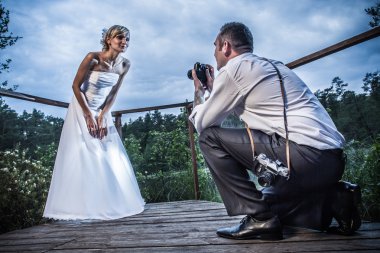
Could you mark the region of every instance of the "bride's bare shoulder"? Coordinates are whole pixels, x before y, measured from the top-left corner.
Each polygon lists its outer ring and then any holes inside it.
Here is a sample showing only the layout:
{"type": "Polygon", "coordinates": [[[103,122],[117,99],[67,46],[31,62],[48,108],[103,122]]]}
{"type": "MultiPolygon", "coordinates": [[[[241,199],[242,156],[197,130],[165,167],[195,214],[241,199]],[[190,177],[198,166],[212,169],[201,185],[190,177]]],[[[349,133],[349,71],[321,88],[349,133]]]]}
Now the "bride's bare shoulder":
{"type": "Polygon", "coordinates": [[[128,72],[129,69],[131,64],[130,60],[122,56],[119,56],[122,58],[120,59],[121,65],[121,71],[123,75],[125,73],[128,72]]]}
{"type": "Polygon", "coordinates": [[[100,59],[100,52],[90,52],[84,57],[87,59],[91,61],[99,61],[100,59]]]}
{"type": "Polygon", "coordinates": [[[129,68],[131,64],[130,60],[122,56],[122,64],[123,68],[129,68]]]}

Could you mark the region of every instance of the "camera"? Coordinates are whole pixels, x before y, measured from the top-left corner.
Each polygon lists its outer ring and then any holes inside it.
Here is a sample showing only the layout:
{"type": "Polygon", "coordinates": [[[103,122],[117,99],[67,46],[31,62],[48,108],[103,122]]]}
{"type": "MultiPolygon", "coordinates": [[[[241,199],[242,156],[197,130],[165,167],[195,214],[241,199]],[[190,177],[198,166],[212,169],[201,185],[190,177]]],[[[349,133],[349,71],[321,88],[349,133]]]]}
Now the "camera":
{"type": "Polygon", "coordinates": [[[264,187],[268,187],[272,185],[275,181],[277,175],[279,175],[285,177],[288,181],[290,172],[288,168],[286,167],[279,161],[278,160],[274,161],[268,158],[265,154],[261,153],[254,159],[258,162],[258,167],[255,171],[258,178],[258,182],[260,186],[264,187]]]}
{"type": "MultiPolygon", "coordinates": [[[[206,64],[202,64],[198,62],[197,61],[194,65],[194,69],[196,73],[197,78],[199,79],[202,85],[205,90],[207,89],[207,82],[206,69],[208,68],[206,64]]],[[[192,80],[193,80],[192,73],[192,69],[190,69],[187,73],[188,78],[192,80]]]]}

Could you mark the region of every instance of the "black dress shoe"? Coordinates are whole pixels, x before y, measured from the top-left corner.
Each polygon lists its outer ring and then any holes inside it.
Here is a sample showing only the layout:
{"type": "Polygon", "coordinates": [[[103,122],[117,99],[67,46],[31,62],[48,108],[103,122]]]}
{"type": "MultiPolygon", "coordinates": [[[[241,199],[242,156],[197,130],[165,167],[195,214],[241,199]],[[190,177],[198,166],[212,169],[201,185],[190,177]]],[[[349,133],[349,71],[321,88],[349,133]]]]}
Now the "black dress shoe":
{"type": "Polygon", "coordinates": [[[348,182],[341,181],[337,183],[337,184],[331,197],[331,209],[332,215],[338,223],[338,227],[335,226],[328,228],[327,232],[330,233],[345,235],[352,235],[355,231],[359,229],[361,225],[361,220],[358,207],[360,203],[361,199],[361,191],[359,186],[355,184],[348,183],[348,182]]]}
{"type": "Polygon", "coordinates": [[[217,230],[217,236],[233,239],[251,239],[258,238],[264,240],[279,240],[283,239],[282,226],[276,215],[272,218],[264,221],[260,221],[255,219],[249,215],[248,215],[242,219],[239,225],[229,228],[223,228],[217,230]]]}

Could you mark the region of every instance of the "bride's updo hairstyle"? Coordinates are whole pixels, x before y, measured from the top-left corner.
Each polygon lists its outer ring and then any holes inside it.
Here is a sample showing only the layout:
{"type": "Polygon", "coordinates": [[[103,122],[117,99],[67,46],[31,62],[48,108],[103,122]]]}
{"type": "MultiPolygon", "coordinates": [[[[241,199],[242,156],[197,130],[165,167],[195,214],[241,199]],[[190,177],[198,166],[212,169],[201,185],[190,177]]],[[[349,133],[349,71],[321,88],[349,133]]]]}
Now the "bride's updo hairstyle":
{"type": "Polygon", "coordinates": [[[129,29],[126,28],[126,27],[119,25],[114,25],[107,29],[103,29],[102,34],[102,38],[100,42],[101,42],[102,46],[103,46],[102,51],[106,51],[109,49],[109,45],[107,44],[107,40],[110,39],[114,38],[119,35],[122,34],[126,34],[128,38],[129,33],[129,29]]]}

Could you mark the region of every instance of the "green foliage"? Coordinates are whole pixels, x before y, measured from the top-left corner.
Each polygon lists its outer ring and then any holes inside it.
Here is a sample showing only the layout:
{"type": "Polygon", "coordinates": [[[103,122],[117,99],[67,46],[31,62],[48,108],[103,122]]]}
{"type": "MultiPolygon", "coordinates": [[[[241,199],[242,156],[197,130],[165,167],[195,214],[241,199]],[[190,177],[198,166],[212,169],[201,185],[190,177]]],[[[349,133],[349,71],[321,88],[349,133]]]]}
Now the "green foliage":
{"type": "Polygon", "coordinates": [[[372,17],[372,21],[369,22],[370,27],[375,27],[379,25],[380,19],[380,2],[377,2],[376,5],[369,8],[366,8],[365,11],[368,15],[372,17]]]}
{"type": "MultiPolygon", "coordinates": [[[[3,7],[2,2],[1,0],[0,1],[0,50],[2,50],[9,46],[15,45],[16,41],[21,37],[15,36],[17,37],[13,36],[12,32],[9,32],[9,30],[8,26],[10,21],[9,14],[9,10],[7,10],[3,7]]],[[[8,72],[9,70],[9,64],[11,63],[11,59],[5,59],[5,61],[4,62],[0,62],[0,74],[4,72],[8,72]]],[[[8,85],[7,81],[5,81],[0,84],[0,89],[2,88],[6,88],[8,85]]],[[[13,89],[17,89],[17,86],[14,86],[13,89]]],[[[12,90],[12,88],[9,89],[12,90]]]]}
{"type": "Polygon", "coordinates": [[[0,233],[6,232],[10,230],[23,228],[41,223],[43,210],[49,187],[51,176],[51,168],[44,167],[40,161],[32,160],[26,156],[27,152],[16,147],[13,151],[8,151],[0,152],[0,233]]]}
{"type": "MultiPolygon", "coordinates": [[[[195,195],[194,190],[194,178],[192,170],[192,164],[188,133],[187,118],[184,112],[178,116],[170,115],[163,116],[156,110],[153,114],[147,113],[144,118],[140,118],[123,126],[124,133],[129,133],[124,140],[124,144],[133,165],[140,188],[144,199],[149,202],[173,201],[178,200],[193,199],[195,195]]],[[[202,199],[220,201],[220,197],[212,180],[203,163],[203,158],[197,145],[198,177],[202,199]]]]}
{"type": "Polygon", "coordinates": [[[23,138],[20,142],[22,146],[26,148],[31,150],[35,150],[38,146],[42,147],[50,145],[52,142],[57,143],[59,142],[60,135],[64,120],[60,118],[50,116],[46,116],[40,111],[34,109],[31,114],[24,111],[22,115],[19,116],[19,121],[20,129],[22,132],[23,138]]]}
{"type": "Polygon", "coordinates": [[[363,81],[363,89],[365,93],[357,94],[352,91],[346,90],[347,83],[346,83],[338,77],[334,78],[330,87],[323,90],[317,90],[315,94],[321,103],[326,109],[330,115],[340,132],[345,136],[346,140],[355,140],[363,142],[366,144],[371,144],[376,136],[380,133],[380,117],[379,113],[380,105],[380,84],[379,71],[371,73],[367,73],[363,81]]]}
{"type": "Polygon", "coordinates": [[[227,128],[243,128],[245,127],[244,123],[238,116],[234,114],[229,114],[226,119],[222,122],[222,127],[227,128]]]}
{"type": "MultiPolygon", "coordinates": [[[[136,176],[140,186],[143,198],[148,202],[165,202],[194,199],[195,198],[194,185],[194,176],[191,170],[185,171],[168,171],[162,172],[162,171],[150,174],[149,171],[137,172],[136,176]]],[[[221,202],[221,199],[210,174],[207,169],[201,168],[198,171],[198,176],[200,192],[200,199],[221,202]]]]}
{"type": "Polygon", "coordinates": [[[19,143],[22,137],[19,124],[18,123],[18,114],[13,110],[0,98],[0,150],[10,149],[15,147],[17,143],[19,143]]]}
{"type": "Polygon", "coordinates": [[[45,116],[42,112],[35,110],[31,113],[24,112],[21,116],[13,110],[0,98],[0,225],[0,233],[33,225],[38,224],[42,221],[42,214],[51,178],[51,172],[53,168],[60,133],[63,123],[62,119],[49,116],[45,116]]]}
{"type": "Polygon", "coordinates": [[[59,143],[60,134],[64,120],[60,118],[50,116],[46,116],[40,111],[34,109],[32,113],[28,113],[24,111],[22,115],[19,115],[13,110],[0,98],[0,151],[15,148],[17,144],[24,149],[28,150],[28,154],[32,156],[35,160],[38,157],[34,154],[38,147],[43,150],[48,147],[52,143],[59,143]]]}
{"type": "Polygon", "coordinates": [[[380,132],[380,78],[379,71],[366,74],[363,80],[363,87],[364,93],[358,94],[352,91],[345,90],[346,84],[338,77],[334,78],[330,87],[322,91],[318,90],[315,94],[323,105],[327,110],[341,133],[345,136],[347,143],[345,147],[345,151],[347,155],[347,164],[343,179],[361,185],[363,197],[362,210],[362,215],[365,219],[372,220],[380,220],[380,144],[379,140],[380,132]]]}
{"type": "Polygon", "coordinates": [[[347,144],[345,150],[348,158],[345,172],[343,178],[345,180],[359,184],[362,189],[362,215],[364,219],[379,221],[380,219],[380,137],[379,135],[371,146],[364,146],[360,142],[352,141],[347,144]]]}

